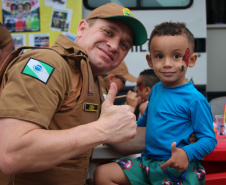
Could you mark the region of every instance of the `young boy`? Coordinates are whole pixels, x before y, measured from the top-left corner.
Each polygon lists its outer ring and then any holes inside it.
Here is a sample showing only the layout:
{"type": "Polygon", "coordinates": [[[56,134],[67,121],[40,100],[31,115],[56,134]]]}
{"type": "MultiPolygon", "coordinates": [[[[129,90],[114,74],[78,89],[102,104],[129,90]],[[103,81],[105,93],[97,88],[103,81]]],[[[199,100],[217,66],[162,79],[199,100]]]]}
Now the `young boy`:
{"type": "Polygon", "coordinates": [[[117,162],[107,164],[99,167],[95,173],[95,181],[96,185],[107,184],[107,185],[116,184],[133,184],[140,185],[147,184],[158,185],[162,184],[205,185],[205,171],[199,162],[216,147],[217,142],[213,128],[213,120],[209,103],[203,95],[195,89],[192,83],[186,80],[185,75],[188,67],[194,67],[198,56],[194,53],[194,38],[191,32],[187,29],[183,23],[165,22],[155,27],[151,35],[149,42],[149,47],[150,55],[145,56],[149,66],[154,69],[155,73],[159,78],[161,82],[157,83],[152,89],[149,98],[149,102],[144,114],[137,122],[138,127],[146,127],[145,149],[142,153],[142,157],[134,159],[124,158],[115,161],[117,162]],[[195,132],[198,141],[193,144],[189,144],[188,139],[192,132],[195,132]]]}
{"type": "Polygon", "coordinates": [[[136,117],[139,118],[142,116],[147,106],[148,102],[148,98],[150,93],[153,86],[160,81],[159,79],[154,72],[154,70],[152,69],[146,69],[141,72],[140,73],[138,77],[137,84],[134,89],[134,91],[128,91],[126,98],[126,104],[131,106],[135,111],[136,117]]]}

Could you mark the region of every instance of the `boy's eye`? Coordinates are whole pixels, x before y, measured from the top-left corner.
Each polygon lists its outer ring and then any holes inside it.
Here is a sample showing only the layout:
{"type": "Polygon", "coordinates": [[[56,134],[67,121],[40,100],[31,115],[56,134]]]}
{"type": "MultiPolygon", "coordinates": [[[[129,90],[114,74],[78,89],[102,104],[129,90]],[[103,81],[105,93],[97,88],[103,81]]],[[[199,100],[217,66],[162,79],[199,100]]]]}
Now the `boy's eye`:
{"type": "Polygon", "coordinates": [[[174,56],[175,59],[179,59],[180,57],[181,56],[177,54],[175,55],[174,56]]]}
{"type": "Polygon", "coordinates": [[[161,59],[164,57],[161,55],[157,55],[156,58],[161,59]]]}

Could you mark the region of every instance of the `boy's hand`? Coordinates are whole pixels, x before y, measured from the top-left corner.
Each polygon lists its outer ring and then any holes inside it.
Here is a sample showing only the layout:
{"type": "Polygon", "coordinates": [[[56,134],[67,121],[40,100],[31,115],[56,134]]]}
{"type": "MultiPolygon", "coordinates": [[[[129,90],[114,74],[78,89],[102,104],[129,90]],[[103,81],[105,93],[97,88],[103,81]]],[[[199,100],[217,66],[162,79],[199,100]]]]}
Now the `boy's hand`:
{"type": "Polygon", "coordinates": [[[171,145],[171,149],[172,153],[171,158],[163,164],[160,164],[161,169],[163,169],[169,167],[176,169],[180,172],[182,172],[186,170],[189,164],[189,162],[186,152],[182,149],[176,147],[176,142],[173,142],[171,145]]]}

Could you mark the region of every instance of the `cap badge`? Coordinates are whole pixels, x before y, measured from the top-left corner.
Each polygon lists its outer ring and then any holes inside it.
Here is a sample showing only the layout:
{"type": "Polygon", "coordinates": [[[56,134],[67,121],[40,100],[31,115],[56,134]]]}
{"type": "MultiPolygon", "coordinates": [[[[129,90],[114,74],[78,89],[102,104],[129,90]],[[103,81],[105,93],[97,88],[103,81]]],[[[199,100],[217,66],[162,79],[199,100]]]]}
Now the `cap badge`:
{"type": "Polygon", "coordinates": [[[131,17],[135,17],[134,16],[131,11],[127,8],[124,8],[123,10],[123,14],[131,17]]]}

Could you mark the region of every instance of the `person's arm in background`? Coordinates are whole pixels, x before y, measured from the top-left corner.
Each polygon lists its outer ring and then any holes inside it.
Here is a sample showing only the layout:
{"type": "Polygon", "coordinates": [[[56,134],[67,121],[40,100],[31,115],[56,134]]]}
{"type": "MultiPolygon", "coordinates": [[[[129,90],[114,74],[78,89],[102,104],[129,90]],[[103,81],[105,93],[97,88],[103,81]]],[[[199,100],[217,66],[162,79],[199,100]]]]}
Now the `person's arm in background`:
{"type": "Polygon", "coordinates": [[[126,96],[126,104],[131,106],[133,108],[134,112],[138,104],[139,105],[141,102],[141,97],[136,95],[138,94],[137,93],[130,90],[129,90],[126,96]]]}
{"type": "Polygon", "coordinates": [[[4,61],[7,57],[12,51],[14,47],[14,43],[12,39],[6,46],[0,49],[0,67],[1,67],[4,61]]]}
{"type": "Polygon", "coordinates": [[[0,43],[0,67],[1,67],[4,61],[7,57],[12,51],[14,47],[14,43],[10,33],[9,32],[0,22],[0,36],[1,34],[0,43]]]}
{"type": "Polygon", "coordinates": [[[0,119],[0,169],[6,174],[11,174],[27,172],[36,172],[48,169],[66,160],[76,156],[102,143],[111,144],[115,144],[126,141],[133,138],[136,134],[136,126],[135,117],[130,106],[126,105],[118,106],[113,105],[114,99],[117,92],[117,88],[115,84],[112,84],[106,100],[103,102],[100,118],[96,121],[65,130],[47,130],[42,128],[38,125],[31,122],[8,118],[4,118],[0,119]]]}
{"type": "Polygon", "coordinates": [[[141,103],[139,107],[139,111],[142,117],[142,115],[143,115],[148,104],[147,100],[146,102],[141,103]]]}

